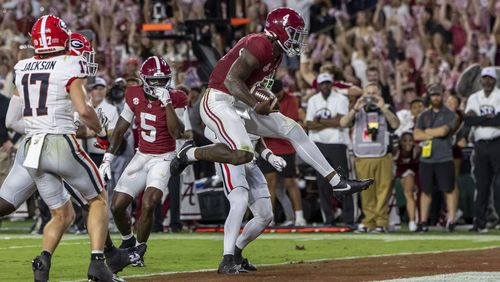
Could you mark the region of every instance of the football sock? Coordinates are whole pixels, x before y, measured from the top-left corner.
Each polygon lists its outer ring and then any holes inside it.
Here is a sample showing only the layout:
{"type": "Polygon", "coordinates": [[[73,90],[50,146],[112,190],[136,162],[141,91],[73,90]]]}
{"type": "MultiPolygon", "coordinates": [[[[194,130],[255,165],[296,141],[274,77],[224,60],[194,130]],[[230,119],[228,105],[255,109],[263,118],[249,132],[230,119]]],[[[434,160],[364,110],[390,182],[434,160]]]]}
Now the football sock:
{"type": "Polygon", "coordinates": [[[136,245],[136,238],[132,235],[133,236],[127,239],[123,239],[121,245],[120,246],[121,249],[132,247],[136,245]]]}
{"type": "Polygon", "coordinates": [[[92,249],[91,256],[91,260],[104,260],[104,256],[103,251],[93,250],[92,249]]]}
{"type": "Polygon", "coordinates": [[[45,256],[46,257],[50,260],[51,260],[51,253],[47,251],[42,251],[41,254],[41,256],[45,256]]]}
{"type": "Polygon", "coordinates": [[[236,246],[234,250],[234,260],[236,264],[241,264],[243,260],[242,251],[242,249],[241,249],[236,246]]]}
{"type": "Polygon", "coordinates": [[[197,160],[195,156],[195,152],[196,148],[191,148],[186,151],[186,155],[188,159],[188,161],[197,161],[197,160]]]}
{"type": "Polygon", "coordinates": [[[224,225],[224,255],[234,254],[234,250],[235,244],[239,234],[242,221],[247,208],[248,200],[248,190],[242,187],[237,187],[231,191],[228,197],[230,204],[230,210],[224,225]]]}
{"type": "Polygon", "coordinates": [[[335,174],[331,180],[329,182],[332,187],[333,187],[337,186],[340,182],[340,180],[341,180],[339,175],[337,174],[339,173],[335,174]]]}
{"type": "Polygon", "coordinates": [[[295,216],[296,220],[300,219],[304,219],[303,212],[303,210],[299,210],[295,211],[295,216]]]}
{"type": "MultiPolygon", "coordinates": [[[[272,206],[270,198],[260,198],[253,203],[250,207],[251,211],[254,216],[245,226],[241,234],[238,238],[235,246],[241,250],[245,248],[248,244],[254,240],[260,235],[273,219],[272,206]]],[[[236,259],[236,250],[234,253],[236,259]]]]}
{"type": "Polygon", "coordinates": [[[227,254],[223,255],[223,262],[226,263],[233,263],[234,261],[234,256],[231,254],[227,254]]]}

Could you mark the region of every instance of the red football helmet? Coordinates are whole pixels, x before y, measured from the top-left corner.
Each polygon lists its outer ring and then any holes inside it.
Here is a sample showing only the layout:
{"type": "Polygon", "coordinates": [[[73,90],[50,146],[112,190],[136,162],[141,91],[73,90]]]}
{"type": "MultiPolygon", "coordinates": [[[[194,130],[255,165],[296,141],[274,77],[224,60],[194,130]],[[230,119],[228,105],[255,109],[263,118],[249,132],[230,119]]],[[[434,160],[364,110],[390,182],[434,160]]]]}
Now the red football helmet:
{"type": "Polygon", "coordinates": [[[264,32],[270,36],[277,39],[277,41],[286,54],[291,57],[296,56],[301,54],[305,46],[305,41],[307,34],[304,21],[301,15],[294,10],[289,8],[282,7],[274,9],[267,16],[264,32]]]}
{"type": "Polygon", "coordinates": [[[162,57],[156,56],[152,56],[147,59],[143,63],[139,72],[139,75],[143,83],[143,88],[146,94],[153,97],[157,98],[154,93],[154,88],[159,87],[165,88],[169,88],[170,82],[172,76],[172,72],[170,67],[166,61],[162,57]]]}
{"type": "Polygon", "coordinates": [[[70,38],[70,54],[74,56],[80,56],[84,57],[87,64],[87,68],[89,76],[95,76],[98,69],[98,65],[95,61],[95,52],[90,42],[87,38],[82,35],[78,33],[71,33],[70,38]]]}
{"type": "Polygon", "coordinates": [[[51,15],[43,16],[36,21],[32,28],[31,34],[32,42],[36,54],[44,54],[57,52],[62,51],[67,49],[70,36],[70,31],[67,27],[63,20],[55,16],[51,15]]]}

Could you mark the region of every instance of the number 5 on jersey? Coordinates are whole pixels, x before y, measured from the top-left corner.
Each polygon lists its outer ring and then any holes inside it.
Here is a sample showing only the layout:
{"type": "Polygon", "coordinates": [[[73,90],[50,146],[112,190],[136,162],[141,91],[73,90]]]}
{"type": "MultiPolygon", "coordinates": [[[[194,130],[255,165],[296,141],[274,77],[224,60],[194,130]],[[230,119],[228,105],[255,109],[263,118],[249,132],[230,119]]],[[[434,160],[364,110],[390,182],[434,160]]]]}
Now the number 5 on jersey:
{"type": "Polygon", "coordinates": [[[156,139],[156,128],[153,126],[146,123],[147,120],[154,122],[155,122],[157,117],[154,115],[147,113],[142,112],[140,116],[141,116],[141,128],[143,129],[141,133],[141,137],[146,141],[150,143],[153,143],[156,139]]]}
{"type": "Polygon", "coordinates": [[[33,108],[31,108],[32,100],[34,105],[38,99],[38,106],[36,109],[36,116],[43,116],[48,114],[47,101],[47,96],[48,90],[50,73],[26,73],[22,78],[23,91],[23,95],[25,104],[23,115],[27,117],[33,116],[33,108]],[[39,86],[38,95],[36,95],[36,84],[40,82],[39,86]],[[32,93],[30,96],[30,89],[32,93]]]}

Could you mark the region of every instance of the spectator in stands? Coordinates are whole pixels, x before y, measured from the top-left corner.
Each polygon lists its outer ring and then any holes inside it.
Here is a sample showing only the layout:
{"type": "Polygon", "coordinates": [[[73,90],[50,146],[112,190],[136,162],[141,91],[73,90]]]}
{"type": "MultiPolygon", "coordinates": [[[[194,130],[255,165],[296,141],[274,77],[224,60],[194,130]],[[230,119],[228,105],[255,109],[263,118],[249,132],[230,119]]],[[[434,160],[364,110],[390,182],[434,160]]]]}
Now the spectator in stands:
{"type": "MultiPolygon", "coordinates": [[[[100,77],[96,77],[94,83],[90,87],[90,101],[93,107],[97,111],[101,111],[107,116],[110,121],[108,128],[108,136],[112,136],[111,135],[119,117],[119,114],[115,106],[112,105],[105,99],[107,90],[106,83],[104,79],[100,77]]],[[[105,151],[94,146],[96,142],[96,133],[92,132],[91,130],[87,130],[86,139],[86,149],[89,154],[89,157],[93,160],[95,164],[100,164],[104,155],[105,151]]]]}
{"type": "MultiPolygon", "coordinates": [[[[295,220],[290,223],[296,226],[302,226],[307,225],[303,214],[301,194],[296,181],[296,167],[295,163],[296,155],[294,148],[289,142],[281,139],[265,138],[264,140],[267,146],[274,154],[283,158],[287,164],[283,171],[279,172],[266,161],[259,157],[258,164],[264,174],[270,191],[273,208],[276,196],[275,190],[284,188],[277,188],[278,180],[278,175],[283,179],[283,186],[287,191],[292,203],[295,214],[295,220]]],[[[299,107],[297,98],[293,96],[288,92],[284,91],[283,84],[280,80],[275,80],[272,89],[278,99],[281,113],[286,116],[296,121],[300,120],[298,110],[299,107]]]]}
{"type": "Polygon", "coordinates": [[[417,185],[418,177],[418,171],[420,151],[420,147],[415,144],[412,132],[406,131],[400,135],[398,148],[394,157],[396,168],[396,177],[400,178],[403,188],[406,201],[406,208],[409,222],[408,223],[409,230],[413,232],[417,230],[416,217],[416,211],[417,207],[414,193],[417,185]]]}
{"type": "MultiPolygon", "coordinates": [[[[331,165],[336,169],[340,166],[344,171],[348,171],[347,151],[347,147],[349,143],[348,137],[340,124],[340,119],[348,113],[349,102],[347,97],[337,92],[332,90],[333,82],[333,77],[328,73],[320,73],[317,78],[317,83],[320,91],[308,100],[306,115],[306,126],[309,131],[309,137],[315,142],[319,149],[331,165]]],[[[333,194],[329,185],[324,178],[318,175],[317,182],[320,198],[321,209],[324,217],[324,223],[327,225],[335,225],[334,212],[332,206],[333,194]]],[[[354,224],[354,204],[352,196],[345,196],[343,202],[343,216],[346,223],[350,224],[354,224]]]]}
{"type": "MultiPolygon", "coordinates": [[[[474,208],[474,225],[471,231],[483,233],[488,231],[486,224],[487,223],[486,216],[487,209],[490,198],[490,190],[494,178],[500,176],[500,124],[499,120],[500,106],[500,89],[496,87],[497,77],[495,69],[490,66],[481,70],[481,82],[483,89],[473,94],[469,97],[465,111],[465,125],[474,126],[473,133],[475,142],[473,162],[473,172],[476,183],[476,198],[474,208]]],[[[495,181],[494,188],[495,206],[498,213],[500,207],[500,188],[495,181]]]]}
{"type": "Polygon", "coordinates": [[[5,121],[7,113],[7,110],[9,106],[10,99],[0,94],[0,155],[0,184],[3,183],[9,172],[11,161],[11,155],[14,149],[15,150],[13,142],[12,142],[7,129],[5,121]]]}
{"type": "Polygon", "coordinates": [[[422,188],[420,211],[421,211],[421,221],[416,232],[428,232],[427,222],[429,215],[430,206],[432,199],[431,194],[434,188],[444,193],[445,197],[448,216],[446,227],[449,232],[453,232],[455,227],[455,217],[458,203],[453,193],[455,177],[452,150],[452,141],[453,129],[455,128],[457,119],[456,114],[444,105],[443,96],[445,90],[443,85],[439,84],[434,84],[429,87],[428,92],[430,99],[431,108],[423,112],[418,118],[414,131],[414,140],[421,141],[422,151],[419,168],[420,187],[422,188]]]}
{"type": "Polygon", "coordinates": [[[344,127],[349,126],[353,126],[353,152],[356,157],[355,166],[357,177],[361,178],[367,178],[371,177],[375,179],[374,187],[366,190],[361,193],[361,202],[364,218],[356,231],[360,233],[365,233],[371,230],[376,233],[383,233],[387,232],[388,222],[388,201],[392,190],[393,164],[391,145],[389,140],[390,132],[393,132],[399,125],[399,120],[389,105],[385,103],[381,95],[381,90],[378,84],[370,83],[364,89],[365,93],[362,97],[358,99],[352,110],[340,120],[340,125],[344,127]]]}
{"type": "Polygon", "coordinates": [[[401,137],[403,133],[413,131],[416,121],[421,112],[425,110],[424,101],[420,98],[416,98],[410,102],[410,110],[405,109],[401,110],[396,113],[400,121],[400,125],[395,132],[395,134],[401,137]]]}

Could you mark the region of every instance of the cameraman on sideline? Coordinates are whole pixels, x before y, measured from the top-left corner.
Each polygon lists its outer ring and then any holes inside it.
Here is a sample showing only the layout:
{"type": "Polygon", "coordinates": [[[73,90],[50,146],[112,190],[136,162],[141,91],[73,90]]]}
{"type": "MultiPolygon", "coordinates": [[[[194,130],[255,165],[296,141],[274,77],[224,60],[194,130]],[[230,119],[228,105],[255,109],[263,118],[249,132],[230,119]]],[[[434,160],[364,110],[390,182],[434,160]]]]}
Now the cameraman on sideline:
{"type": "Polygon", "coordinates": [[[374,83],[369,83],[364,90],[364,95],[358,99],[352,110],[340,120],[341,127],[353,126],[353,151],[356,158],[355,163],[356,173],[358,178],[364,178],[373,177],[375,180],[374,187],[361,192],[361,200],[364,217],[356,232],[359,233],[366,233],[370,230],[375,233],[386,233],[388,225],[388,200],[390,196],[392,188],[393,170],[393,160],[391,152],[390,133],[399,127],[400,122],[392,109],[384,102],[379,85],[374,83]]]}

